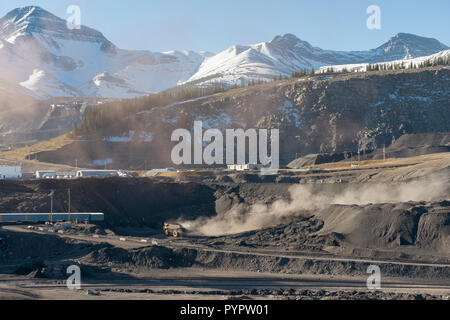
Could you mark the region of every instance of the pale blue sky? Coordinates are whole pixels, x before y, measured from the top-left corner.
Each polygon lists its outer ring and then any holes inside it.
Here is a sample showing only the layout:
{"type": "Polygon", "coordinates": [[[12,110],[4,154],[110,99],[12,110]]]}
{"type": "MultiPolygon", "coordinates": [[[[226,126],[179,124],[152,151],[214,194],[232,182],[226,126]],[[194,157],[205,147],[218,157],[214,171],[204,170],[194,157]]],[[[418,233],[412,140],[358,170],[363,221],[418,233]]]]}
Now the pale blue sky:
{"type": "Polygon", "coordinates": [[[62,18],[68,17],[66,10],[69,5],[77,5],[81,8],[83,24],[103,32],[106,37],[122,49],[143,49],[155,51],[181,50],[185,49],[218,52],[234,44],[250,44],[270,40],[277,34],[292,33],[316,46],[326,49],[343,50],[361,50],[377,47],[396,33],[405,32],[435,38],[450,46],[450,1],[446,0],[409,1],[404,0],[225,0],[49,0],[0,0],[0,16],[17,7],[29,5],[38,5],[62,18]],[[366,11],[368,6],[374,4],[380,6],[382,15],[382,30],[367,30],[366,25],[367,16],[366,11]]]}

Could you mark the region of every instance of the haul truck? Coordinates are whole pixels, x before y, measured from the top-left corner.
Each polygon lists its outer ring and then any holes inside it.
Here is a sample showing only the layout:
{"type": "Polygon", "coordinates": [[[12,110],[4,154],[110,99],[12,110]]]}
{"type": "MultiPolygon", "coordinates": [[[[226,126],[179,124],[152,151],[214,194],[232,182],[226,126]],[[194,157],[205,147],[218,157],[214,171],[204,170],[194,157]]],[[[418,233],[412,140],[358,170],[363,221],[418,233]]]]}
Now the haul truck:
{"type": "Polygon", "coordinates": [[[178,224],[164,223],[164,227],[163,228],[165,233],[167,237],[171,236],[175,238],[183,237],[186,231],[182,226],[178,224]]]}

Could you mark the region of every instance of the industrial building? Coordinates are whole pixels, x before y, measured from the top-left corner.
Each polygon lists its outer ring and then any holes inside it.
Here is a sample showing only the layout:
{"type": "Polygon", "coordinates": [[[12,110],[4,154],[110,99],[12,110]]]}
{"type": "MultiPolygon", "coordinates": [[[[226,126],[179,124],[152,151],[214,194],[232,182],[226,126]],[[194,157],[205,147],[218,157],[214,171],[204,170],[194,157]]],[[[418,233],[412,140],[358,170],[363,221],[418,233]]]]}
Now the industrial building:
{"type": "Polygon", "coordinates": [[[67,172],[45,171],[36,171],[35,176],[38,179],[68,179],[86,177],[96,177],[117,176],[124,177],[128,176],[128,175],[118,170],[80,170],[76,172],[67,172]]]}
{"type": "Polygon", "coordinates": [[[17,179],[22,178],[22,168],[19,166],[11,166],[1,165],[0,168],[0,180],[3,179],[17,179]]]}
{"type": "Polygon", "coordinates": [[[35,177],[40,179],[43,178],[56,178],[56,174],[57,175],[55,171],[36,171],[35,177]]]}
{"type": "Polygon", "coordinates": [[[99,177],[114,176],[118,176],[119,174],[117,170],[81,170],[76,173],[76,177],[99,177]]]}
{"type": "Polygon", "coordinates": [[[76,177],[78,178],[83,177],[104,177],[111,176],[128,177],[128,175],[118,170],[81,170],[76,173],[76,177]]]}
{"type": "Polygon", "coordinates": [[[230,170],[239,171],[256,170],[260,169],[261,167],[260,165],[256,164],[235,164],[231,165],[228,165],[228,169],[230,170]]]}
{"type": "Polygon", "coordinates": [[[37,177],[35,178],[42,179],[46,178],[49,179],[56,179],[54,178],[60,179],[67,178],[65,179],[75,178],[76,176],[76,172],[64,172],[46,171],[37,171],[35,175],[37,177]]]}

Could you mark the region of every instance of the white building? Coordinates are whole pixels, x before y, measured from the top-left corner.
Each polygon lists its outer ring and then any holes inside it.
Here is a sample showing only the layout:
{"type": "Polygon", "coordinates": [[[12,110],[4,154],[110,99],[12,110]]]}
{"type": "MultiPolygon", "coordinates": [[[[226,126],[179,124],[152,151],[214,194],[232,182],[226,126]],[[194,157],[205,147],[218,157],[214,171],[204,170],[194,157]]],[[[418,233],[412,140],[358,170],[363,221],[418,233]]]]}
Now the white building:
{"type": "Polygon", "coordinates": [[[3,179],[14,179],[21,178],[22,176],[22,168],[19,166],[0,166],[0,180],[3,179]]]}
{"type": "Polygon", "coordinates": [[[256,164],[235,164],[231,165],[228,165],[228,169],[230,170],[239,171],[256,170],[260,169],[261,167],[260,165],[256,164]]]}
{"type": "Polygon", "coordinates": [[[57,174],[55,171],[37,171],[36,174],[36,178],[56,178],[57,174]]]}
{"type": "Polygon", "coordinates": [[[59,179],[71,179],[76,177],[77,173],[75,172],[56,172],[56,178],[59,179]]]}
{"type": "Polygon", "coordinates": [[[75,178],[76,176],[76,172],[64,172],[46,171],[36,171],[36,175],[35,173],[36,178],[41,179],[68,179],[75,178]]]}

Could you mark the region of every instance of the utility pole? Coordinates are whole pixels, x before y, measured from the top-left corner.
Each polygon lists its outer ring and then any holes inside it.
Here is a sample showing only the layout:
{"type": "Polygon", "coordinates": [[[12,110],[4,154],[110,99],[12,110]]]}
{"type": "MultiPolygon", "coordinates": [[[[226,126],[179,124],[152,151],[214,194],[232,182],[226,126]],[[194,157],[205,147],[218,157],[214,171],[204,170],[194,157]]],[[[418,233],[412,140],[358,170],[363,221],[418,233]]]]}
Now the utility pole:
{"type": "Polygon", "coordinates": [[[68,220],[70,223],[71,219],[71,191],[69,187],[68,192],[68,220]]]}
{"type": "Polygon", "coordinates": [[[383,161],[386,161],[386,151],[385,144],[383,144],[383,161]]]}
{"type": "Polygon", "coordinates": [[[78,159],[75,159],[75,168],[78,169],[78,159]]]}
{"type": "MultiPolygon", "coordinates": [[[[348,153],[350,154],[350,168],[354,167],[353,166],[353,156],[352,152],[348,153]]],[[[345,154],[347,151],[344,151],[345,154]]]]}
{"type": "Polygon", "coordinates": [[[50,222],[53,222],[53,210],[54,194],[55,190],[51,190],[50,195],[50,222]]]}

